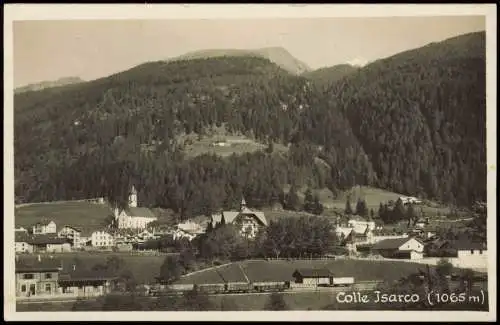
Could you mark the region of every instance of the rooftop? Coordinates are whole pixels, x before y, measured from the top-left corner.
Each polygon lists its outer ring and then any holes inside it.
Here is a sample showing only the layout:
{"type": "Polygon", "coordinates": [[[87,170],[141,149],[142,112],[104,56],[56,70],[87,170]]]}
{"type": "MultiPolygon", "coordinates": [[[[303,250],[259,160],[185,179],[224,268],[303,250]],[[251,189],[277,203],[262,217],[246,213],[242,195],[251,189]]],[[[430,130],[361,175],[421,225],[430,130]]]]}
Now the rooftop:
{"type": "Polygon", "coordinates": [[[60,238],[54,235],[48,234],[46,235],[38,235],[30,236],[27,240],[26,242],[33,245],[56,244],[62,244],[67,243],[69,242],[67,238],[60,238]]]}
{"type": "Polygon", "coordinates": [[[223,211],[220,213],[212,215],[212,221],[214,224],[219,222],[222,220],[222,216],[224,216],[224,219],[227,224],[233,223],[239,215],[251,215],[255,216],[260,223],[266,226],[268,225],[267,221],[263,212],[259,211],[256,211],[246,208],[242,210],[244,211],[223,211]]]}
{"type": "Polygon", "coordinates": [[[397,249],[401,246],[413,238],[404,237],[406,238],[401,238],[387,239],[377,242],[373,247],[373,249],[397,249]]]}
{"type": "Polygon", "coordinates": [[[333,276],[333,273],[329,270],[325,268],[320,268],[316,269],[312,268],[306,268],[302,269],[296,269],[293,274],[292,276],[296,277],[297,276],[306,277],[310,278],[327,277],[333,276]]]}
{"type": "Polygon", "coordinates": [[[33,259],[29,260],[25,259],[16,261],[15,266],[15,273],[32,272],[56,271],[61,270],[61,261],[57,259],[47,258],[42,259],[33,259]]]}
{"type": "Polygon", "coordinates": [[[59,281],[85,281],[106,280],[110,280],[118,278],[110,272],[102,270],[94,270],[83,268],[77,268],[74,270],[72,269],[68,270],[64,270],[60,273],[59,277],[59,281]]]}
{"type": "Polygon", "coordinates": [[[448,246],[457,250],[485,250],[486,248],[486,244],[481,242],[476,242],[471,240],[465,239],[460,239],[458,240],[454,240],[448,241],[447,247],[448,246]]]}
{"type": "Polygon", "coordinates": [[[129,207],[124,211],[130,216],[136,216],[143,217],[154,218],[155,216],[153,212],[148,208],[144,207],[129,207]]]}

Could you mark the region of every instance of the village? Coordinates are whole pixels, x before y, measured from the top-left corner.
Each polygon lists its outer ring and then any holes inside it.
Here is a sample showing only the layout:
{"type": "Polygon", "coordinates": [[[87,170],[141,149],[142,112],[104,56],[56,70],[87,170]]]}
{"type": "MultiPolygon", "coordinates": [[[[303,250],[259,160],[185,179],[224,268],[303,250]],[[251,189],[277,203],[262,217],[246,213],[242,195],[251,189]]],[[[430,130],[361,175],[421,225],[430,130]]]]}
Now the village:
{"type": "MultiPolygon", "coordinates": [[[[128,207],[124,209],[113,208],[114,221],[110,224],[88,233],[70,224],[58,225],[51,219],[36,223],[30,228],[20,227],[15,230],[16,276],[16,295],[19,300],[34,298],[41,299],[52,299],[56,297],[91,297],[104,295],[112,290],[115,276],[102,270],[77,269],[75,265],[63,267],[62,262],[57,259],[58,254],[86,252],[112,252],[129,253],[154,250],[146,243],[168,237],[174,241],[185,240],[191,241],[222,222],[237,226],[241,235],[251,239],[256,237],[258,232],[269,225],[264,212],[249,208],[242,197],[239,210],[216,213],[202,222],[189,220],[169,228],[152,226],[157,219],[149,208],[137,206],[137,190],[132,186],[129,197],[128,207]],[[19,256],[36,256],[29,264],[19,256]]],[[[455,267],[486,270],[487,252],[485,243],[474,242],[467,238],[459,238],[455,240],[446,240],[438,237],[429,226],[429,218],[416,220],[409,231],[402,233],[388,231],[374,221],[353,215],[341,222],[335,218],[334,232],[342,252],[333,252],[324,258],[346,258],[392,261],[405,261],[431,265],[435,265],[444,257],[455,267]]],[[[336,282],[329,270],[310,268],[296,271],[302,274],[313,274],[304,286],[301,279],[292,287],[317,287],[320,283],[317,277],[321,274],[327,274],[325,281],[336,282]]],[[[419,204],[418,199],[410,197],[401,197],[406,203],[419,204]]],[[[104,198],[90,200],[95,204],[106,204],[104,198]]]]}

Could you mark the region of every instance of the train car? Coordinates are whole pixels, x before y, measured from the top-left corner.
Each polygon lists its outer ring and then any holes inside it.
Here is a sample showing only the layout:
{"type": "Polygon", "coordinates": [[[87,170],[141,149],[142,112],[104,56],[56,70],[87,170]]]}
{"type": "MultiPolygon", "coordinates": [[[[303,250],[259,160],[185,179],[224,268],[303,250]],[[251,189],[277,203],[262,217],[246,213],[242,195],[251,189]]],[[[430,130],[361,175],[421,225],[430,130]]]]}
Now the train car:
{"type": "Polygon", "coordinates": [[[225,292],[228,293],[246,293],[251,291],[251,284],[250,284],[246,282],[231,282],[225,284],[225,292]]]}
{"type": "Polygon", "coordinates": [[[194,289],[194,284],[172,284],[167,287],[167,289],[174,291],[179,291],[183,292],[190,291],[194,289]]]}
{"type": "Polygon", "coordinates": [[[195,287],[200,293],[211,294],[217,294],[226,292],[226,284],[221,283],[219,284],[200,284],[195,286],[195,287]]]}
{"type": "Polygon", "coordinates": [[[290,282],[286,281],[288,282],[257,282],[252,284],[252,287],[253,291],[260,292],[281,292],[290,288],[290,282]]]}
{"type": "Polygon", "coordinates": [[[354,285],[354,281],[355,282],[353,277],[334,277],[333,279],[332,277],[332,281],[331,285],[334,286],[341,286],[346,287],[354,285]]]}

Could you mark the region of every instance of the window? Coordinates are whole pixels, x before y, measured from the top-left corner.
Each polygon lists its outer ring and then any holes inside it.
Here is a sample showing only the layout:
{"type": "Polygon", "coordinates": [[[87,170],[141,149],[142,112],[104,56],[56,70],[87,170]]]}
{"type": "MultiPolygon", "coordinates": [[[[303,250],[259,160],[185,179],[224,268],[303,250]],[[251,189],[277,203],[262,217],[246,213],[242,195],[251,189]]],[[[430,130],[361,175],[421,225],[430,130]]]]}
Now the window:
{"type": "Polygon", "coordinates": [[[474,254],[474,250],[472,249],[470,251],[472,256],[474,254]]]}
{"type": "Polygon", "coordinates": [[[32,274],[24,274],[23,277],[23,279],[33,279],[34,277],[34,275],[32,274]]]}
{"type": "Polygon", "coordinates": [[[483,254],[483,250],[479,250],[479,254],[483,254]]]}
{"type": "Polygon", "coordinates": [[[45,286],[45,290],[46,292],[50,292],[51,290],[51,285],[50,284],[46,284],[45,286]]]}
{"type": "Polygon", "coordinates": [[[50,273],[46,273],[45,275],[45,279],[51,279],[52,278],[52,274],[50,273]]]}
{"type": "Polygon", "coordinates": [[[26,285],[22,284],[24,285],[21,285],[21,292],[26,292],[27,288],[26,285]]]}

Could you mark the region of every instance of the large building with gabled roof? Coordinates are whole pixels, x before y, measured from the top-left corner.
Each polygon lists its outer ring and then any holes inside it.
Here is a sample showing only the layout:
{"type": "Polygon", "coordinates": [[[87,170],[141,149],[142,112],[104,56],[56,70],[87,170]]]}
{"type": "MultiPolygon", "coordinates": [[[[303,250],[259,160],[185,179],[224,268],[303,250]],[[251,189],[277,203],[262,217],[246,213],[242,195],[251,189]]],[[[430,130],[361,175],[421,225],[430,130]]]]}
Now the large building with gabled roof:
{"type": "Polygon", "coordinates": [[[211,215],[211,220],[213,228],[224,221],[225,224],[231,224],[235,225],[240,229],[240,233],[245,236],[249,238],[254,238],[259,230],[259,229],[268,225],[267,221],[263,212],[251,209],[247,207],[246,202],[244,198],[242,198],[239,211],[223,211],[219,213],[211,215]]]}
{"type": "Polygon", "coordinates": [[[153,213],[149,208],[141,207],[137,207],[137,191],[133,185],[130,194],[127,208],[121,210],[121,211],[117,208],[115,208],[114,213],[117,223],[119,229],[145,229],[149,223],[157,220],[156,216],[153,213]]]}

